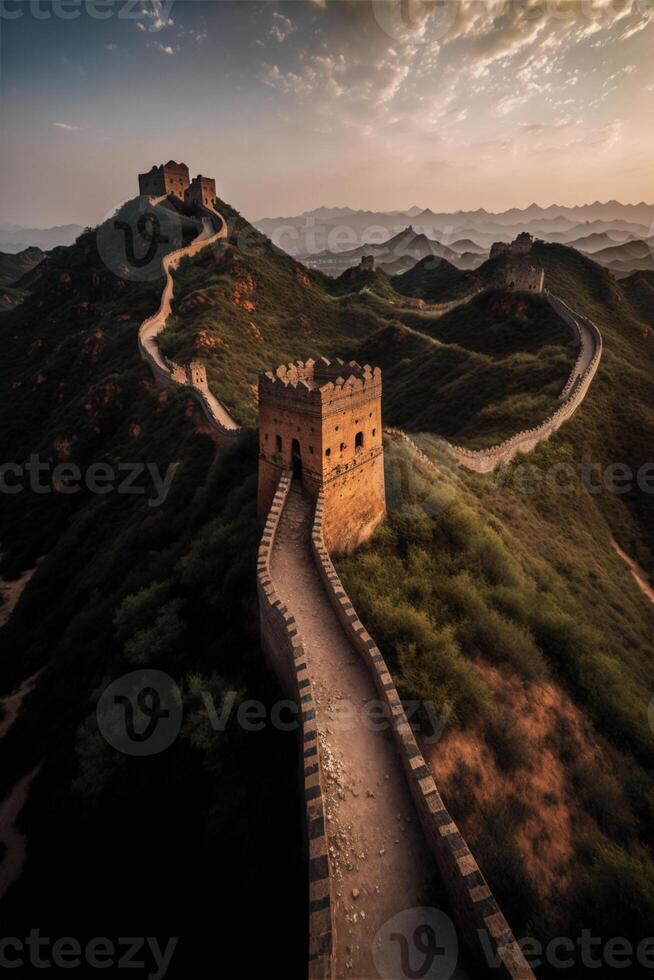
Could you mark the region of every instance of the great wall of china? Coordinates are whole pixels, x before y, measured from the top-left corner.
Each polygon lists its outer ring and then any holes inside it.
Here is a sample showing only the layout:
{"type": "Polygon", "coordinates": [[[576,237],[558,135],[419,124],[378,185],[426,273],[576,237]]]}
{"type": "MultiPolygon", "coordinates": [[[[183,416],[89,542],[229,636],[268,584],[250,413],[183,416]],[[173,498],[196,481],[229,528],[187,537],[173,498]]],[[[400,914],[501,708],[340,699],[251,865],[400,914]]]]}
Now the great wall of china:
{"type": "MultiPolygon", "coordinates": [[[[143,321],[138,331],[138,345],[141,356],[150,366],[156,380],[164,385],[181,384],[186,385],[201,406],[212,428],[221,436],[232,436],[238,433],[239,427],[225,407],[210,391],[206,381],[195,381],[186,368],[176,364],[162,355],[158,346],[157,337],[165,328],[170,315],[174,289],[173,271],[177,269],[183,259],[190,259],[204,249],[211,247],[227,237],[227,225],[223,217],[210,206],[204,205],[203,209],[208,215],[202,219],[202,229],[198,236],[187,246],[168,253],[161,262],[166,278],[159,308],[155,314],[143,321]],[[218,231],[214,225],[219,222],[218,231]]],[[[153,207],[162,204],[168,196],[164,195],[148,201],[153,207]]]]}
{"type": "MultiPolygon", "coordinates": [[[[518,980],[534,977],[466,842],[446,808],[416,740],[382,654],[363,626],[337,575],[325,542],[325,499],[321,489],[314,505],[289,465],[266,491],[265,526],[259,549],[257,571],[262,648],[287,695],[297,704],[301,716],[300,738],[309,878],[309,977],[375,976],[373,944],[379,929],[398,911],[423,905],[430,862],[436,868],[465,948],[482,970],[492,960],[497,975],[518,980]],[[393,736],[391,742],[357,718],[343,735],[334,724],[346,695],[361,705],[381,701],[393,736]]],[[[462,466],[482,474],[539,445],[571,417],[584,399],[598,367],[602,351],[602,336],[593,322],[576,314],[557,297],[545,293],[547,301],[578,336],[580,352],[560,397],[562,406],[538,427],[518,433],[498,446],[476,452],[448,444],[448,448],[462,466]]],[[[156,340],[169,318],[174,287],[172,273],[181,262],[226,237],[226,222],[213,208],[205,208],[209,214],[198,237],[188,246],[168,254],[162,262],[166,280],[159,309],[139,329],[139,350],[161,384],[188,384],[218,435],[234,435],[240,429],[225,407],[212,395],[202,374],[175,364],[161,355],[156,340]],[[211,235],[210,224],[216,216],[222,225],[211,235]]],[[[301,362],[267,377],[291,388],[308,387],[301,362]]],[[[435,465],[406,434],[398,431],[420,464],[434,470],[435,465]]],[[[460,965],[457,977],[474,976],[460,965]]]]}
{"type": "Polygon", "coordinates": [[[556,411],[537,426],[521,431],[498,445],[479,450],[471,450],[448,443],[448,448],[462,466],[479,473],[486,473],[511,460],[517,455],[533,451],[540,443],[549,439],[577,410],[583,401],[598,369],[602,354],[603,344],[601,333],[595,324],[588,318],[575,313],[559,298],[545,291],[544,296],[558,315],[569,325],[579,338],[580,351],[575,364],[560,397],[562,403],[556,411]]]}

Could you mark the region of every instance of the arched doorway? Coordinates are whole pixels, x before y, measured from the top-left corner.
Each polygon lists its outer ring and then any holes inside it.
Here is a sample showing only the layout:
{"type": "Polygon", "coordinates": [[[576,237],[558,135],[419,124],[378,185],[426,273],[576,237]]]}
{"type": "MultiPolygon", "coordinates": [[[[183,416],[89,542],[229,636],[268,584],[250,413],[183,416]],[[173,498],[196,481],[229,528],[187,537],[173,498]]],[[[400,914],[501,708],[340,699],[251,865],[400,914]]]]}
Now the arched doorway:
{"type": "Polygon", "coordinates": [[[291,450],[292,461],[293,477],[299,481],[302,479],[302,463],[300,447],[298,440],[294,438],[292,441],[292,452],[291,450]]]}

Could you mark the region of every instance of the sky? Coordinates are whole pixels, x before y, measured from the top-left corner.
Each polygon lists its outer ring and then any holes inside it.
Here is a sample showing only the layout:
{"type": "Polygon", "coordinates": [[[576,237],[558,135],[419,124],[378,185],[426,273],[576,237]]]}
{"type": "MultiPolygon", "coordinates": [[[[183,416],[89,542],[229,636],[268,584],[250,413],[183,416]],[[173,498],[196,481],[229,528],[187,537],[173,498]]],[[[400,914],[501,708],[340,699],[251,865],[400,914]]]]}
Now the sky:
{"type": "Polygon", "coordinates": [[[138,191],[137,174],[172,158],[216,179],[219,196],[251,220],[295,214],[323,205],[378,210],[430,207],[435,211],[524,207],[531,203],[572,205],[617,198],[625,203],[654,200],[654,45],[654,0],[289,0],[285,2],[181,0],[0,0],[0,222],[42,227],[69,223],[94,224],[138,191]]]}

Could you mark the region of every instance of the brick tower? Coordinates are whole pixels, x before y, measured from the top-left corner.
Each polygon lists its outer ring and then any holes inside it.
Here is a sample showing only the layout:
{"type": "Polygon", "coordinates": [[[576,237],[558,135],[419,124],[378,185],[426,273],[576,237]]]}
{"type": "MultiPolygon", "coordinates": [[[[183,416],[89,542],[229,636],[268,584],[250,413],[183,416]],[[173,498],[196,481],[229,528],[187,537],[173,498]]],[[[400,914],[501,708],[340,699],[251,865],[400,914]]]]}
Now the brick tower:
{"type": "Polygon", "coordinates": [[[315,498],[322,488],[324,494],[325,536],[327,547],[334,552],[347,552],[369,537],[386,512],[381,417],[381,372],[378,368],[322,358],[317,361],[297,362],[282,366],[259,377],[259,464],[258,513],[261,523],[265,522],[279,479],[284,469],[292,469],[296,480],[315,498]]]}

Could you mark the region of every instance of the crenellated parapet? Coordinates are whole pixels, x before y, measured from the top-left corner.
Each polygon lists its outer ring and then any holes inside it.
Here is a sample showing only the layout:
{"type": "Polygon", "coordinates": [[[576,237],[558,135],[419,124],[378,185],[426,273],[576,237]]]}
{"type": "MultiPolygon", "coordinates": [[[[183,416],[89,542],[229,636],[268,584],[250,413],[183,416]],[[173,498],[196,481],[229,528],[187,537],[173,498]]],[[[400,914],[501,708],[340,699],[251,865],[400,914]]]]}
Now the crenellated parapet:
{"type": "Polygon", "coordinates": [[[275,488],[284,469],[290,468],[314,499],[323,490],[327,503],[327,531],[330,547],[338,551],[349,551],[369,536],[385,514],[381,405],[382,383],[380,369],[350,361],[322,358],[281,365],[259,377],[259,494],[258,507],[261,523],[265,520],[275,488]]]}
{"type": "Polygon", "coordinates": [[[321,358],[316,361],[310,359],[305,362],[300,360],[279,366],[272,372],[267,372],[259,377],[259,390],[268,398],[274,400],[278,397],[282,403],[289,398],[296,403],[303,401],[318,408],[333,403],[342,398],[348,398],[360,394],[373,397],[381,392],[381,370],[367,365],[362,366],[354,361],[346,362],[339,358],[332,360],[321,358]]]}

